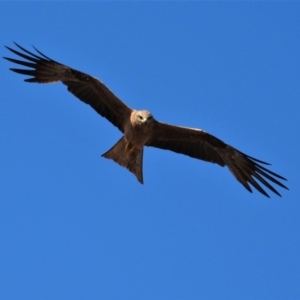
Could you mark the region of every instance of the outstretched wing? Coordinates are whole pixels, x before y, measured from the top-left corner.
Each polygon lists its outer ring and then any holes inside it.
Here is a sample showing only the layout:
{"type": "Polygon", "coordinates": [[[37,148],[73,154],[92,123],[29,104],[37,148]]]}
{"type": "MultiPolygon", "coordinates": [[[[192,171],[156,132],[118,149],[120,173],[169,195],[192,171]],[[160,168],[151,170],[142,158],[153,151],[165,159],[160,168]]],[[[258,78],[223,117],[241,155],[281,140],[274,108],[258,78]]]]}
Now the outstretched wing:
{"type": "Polygon", "coordinates": [[[82,101],[94,108],[101,116],[106,118],[121,131],[124,132],[124,123],[130,116],[132,110],[110,91],[101,81],[96,78],[59,63],[51,59],[43,54],[35,48],[35,49],[41,56],[32,53],[15,43],[17,47],[21,49],[24,53],[15,50],[9,47],[5,47],[17,55],[25,59],[25,61],[4,57],[6,59],[14,63],[31,68],[32,69],[19,69],[11,68],[10,70],[20,74],[32,76],[31,78],[25,79],[26,82],[47,83],[59,82],[60,81],[67,86],[69,91],[82,101]]]}
{"type": "Polygon", "coordinates": [[[266,179],[286,189],[289,189],[275,178],[286,180],[285,178],[265,168],[260,164],[269,165],[269,164],[251,157],[224,143],[224,142],[202,130],[176,126],[158,122],[155,121],[151,138],[147,141],[146,146],[150,146],[168,150],[183,154],[199,159],[213,163],[217,163],[221,166],[228,166],[229,169],[235,177],[248,191],[252,192],[249,183],[265,196],[270,197],[258,183],[259,181],[261,183],[278,195],[281,196],[266,179]]]}

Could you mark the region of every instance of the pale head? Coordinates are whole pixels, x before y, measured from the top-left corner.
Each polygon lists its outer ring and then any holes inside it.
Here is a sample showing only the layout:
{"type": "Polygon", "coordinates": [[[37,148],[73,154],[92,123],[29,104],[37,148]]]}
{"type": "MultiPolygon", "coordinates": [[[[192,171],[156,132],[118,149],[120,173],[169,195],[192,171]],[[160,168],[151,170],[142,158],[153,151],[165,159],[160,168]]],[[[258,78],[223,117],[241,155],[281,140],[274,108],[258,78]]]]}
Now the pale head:
{"type": "Polygon", "coordinates": [[[145,110],[140,110],[138,111],[134,110],[131,116],[131,120],[133,124],[138,125],[146,124],[150,123],[153,119],[152,115],[149,111],[145,110]]]}

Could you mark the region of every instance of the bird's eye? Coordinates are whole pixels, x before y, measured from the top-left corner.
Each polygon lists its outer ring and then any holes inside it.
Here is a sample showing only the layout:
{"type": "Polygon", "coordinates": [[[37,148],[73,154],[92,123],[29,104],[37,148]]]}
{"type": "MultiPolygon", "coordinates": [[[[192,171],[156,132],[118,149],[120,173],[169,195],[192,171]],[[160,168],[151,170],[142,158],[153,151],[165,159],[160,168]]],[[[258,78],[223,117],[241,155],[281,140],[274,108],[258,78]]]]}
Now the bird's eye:
{"type": "Polygon", "coordinates": [[[144,118],[140,115],[138,115],[139,119],[142,120],[144,118]]]}

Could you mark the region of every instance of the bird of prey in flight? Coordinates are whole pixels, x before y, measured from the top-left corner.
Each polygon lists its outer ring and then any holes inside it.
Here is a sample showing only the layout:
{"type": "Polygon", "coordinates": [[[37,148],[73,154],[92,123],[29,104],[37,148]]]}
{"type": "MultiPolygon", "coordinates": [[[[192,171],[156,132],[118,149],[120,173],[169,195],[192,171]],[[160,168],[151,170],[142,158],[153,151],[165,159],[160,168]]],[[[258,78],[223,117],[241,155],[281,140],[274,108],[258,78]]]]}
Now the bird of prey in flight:
{"type": "Polygon", "coordinates": [[[245,154],[203,130],[185,127],[176,126],[156,121],[149,111],[132,109],[125,104],[98,79],[82,72],[78,71],[49,58],[36,49],[38,55],[31,52],[16,44],[20,51],[7,47],[7,49],[25,60],[3,57],[9,61],[28,68],[23,69],[11,68],[15,73],[31,76],[24,81],[32,83],[47,83],[62,82],[72,94],[90,106],[99,114],[104,117],[120,130],[123,134],[122,138],[109,150],[101,156],[112,160],[126,168],[136,176],[139,182],[143,184],[143,146],[149,146],[176,152],[198,159],[217,164],[223,167],[227,166],[234,176],[248,191],[252,192],[250,184],[265,196],[270,197],[260,184],[262,184],[277,195],[282,196],[267,180],[283,188],[289,189],[278,180],[286,180],[285,178],[269,170],[263,166],[269,164],[245,154]]]}

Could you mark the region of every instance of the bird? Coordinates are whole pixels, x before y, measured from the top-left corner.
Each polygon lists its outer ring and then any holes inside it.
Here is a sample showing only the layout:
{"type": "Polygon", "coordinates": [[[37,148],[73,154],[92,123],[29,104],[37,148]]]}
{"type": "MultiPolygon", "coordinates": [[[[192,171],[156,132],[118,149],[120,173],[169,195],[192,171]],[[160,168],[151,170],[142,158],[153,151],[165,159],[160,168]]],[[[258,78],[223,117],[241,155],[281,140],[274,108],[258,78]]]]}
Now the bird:
{"type": "Polygon", "coordinates": [[[157,121],[148,110],[136,110],[129,107],[123,102],[100,80],[92,76],[62,64],[48,57],[33,46],[36,54],[29,51],[15,43],[16,49],[6,46],[8,50],[24,60],[6,57],[3,59],[28,68],[9,68],[12,71],[29,77],[23,80],[30,83],[55,83],[60,82],[66,86],[68,91],[85,103],[89,105],[100,115],[105,118],[121,131],[123,135],[114,146],[101,156],[112,160],[134,174],[139,182],[143,184],[143,152],[144,146],[168,150],[197,159],[227,167],[236,179],[252,194],[252,186],[263,195],[270,198],[269,194],[263,189],[266,188],[281,197],[281,195],[268,181],[283,188],[289,190],[281,181],[287,181],[284,177],[269,170],[266,166],[270,164],[245,154],[214,136],[201,129],[178,126],[157,121]]]}

